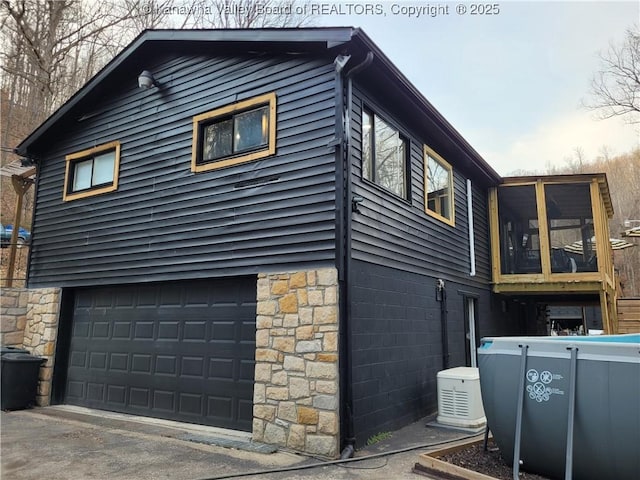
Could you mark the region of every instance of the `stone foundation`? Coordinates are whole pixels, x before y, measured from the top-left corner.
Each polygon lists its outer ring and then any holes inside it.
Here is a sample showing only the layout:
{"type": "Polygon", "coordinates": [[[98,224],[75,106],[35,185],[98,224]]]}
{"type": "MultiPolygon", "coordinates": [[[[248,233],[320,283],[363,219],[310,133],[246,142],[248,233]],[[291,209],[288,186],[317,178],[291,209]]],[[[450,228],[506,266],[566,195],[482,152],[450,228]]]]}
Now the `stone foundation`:
{"type": "Polygon", "coordinates": [[[253,439],[317,455],[336,457],[339,449],[339,389],[338,366],[338,292],[337,269],[329,269],[273,274],[259,274],[257,284],[256,354],[253,418],[253,439]]]}
{"type": "Polygon", "coordinates": [[[1,333],[0,342],[3,346],[14,346],[22,348],[23,344],[25,327],[27,319],[26,315],[27,311],[28,291],[24,288],[3,288],[1,292],[0,303],[1,307],[0,312],[0,335],[1,333]]]}
{"type": "Polygon", "coordinates": [[[42,406],[49,405],[60,308],[61,292],[60,288],[27,289],[23,288],[8,288],[2,290],[1,303],[2,307],[1,318],[2,344],[16,346],[26,349],[33,355],[45,358],[46,362],[41,366],[37,395],[37,405],[42,406]]]}

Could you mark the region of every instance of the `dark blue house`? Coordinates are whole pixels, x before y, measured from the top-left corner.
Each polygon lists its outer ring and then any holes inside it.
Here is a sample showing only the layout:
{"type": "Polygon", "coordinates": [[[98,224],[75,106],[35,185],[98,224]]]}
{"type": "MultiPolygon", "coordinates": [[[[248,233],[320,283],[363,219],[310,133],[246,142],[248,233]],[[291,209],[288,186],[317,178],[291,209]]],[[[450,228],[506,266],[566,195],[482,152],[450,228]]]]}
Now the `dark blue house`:
{"type": "Polygon", "coordinates": [[[395,429],[436,410],[436,373],[444,368],[475,364],[475,348],[481,336],[525,332],[525,321],[510,321],[516,311],[491,290],[488,192],[501,178],[401,73],[363,31],[353,28],[146,31],[18,146],[18,153],[37,162],[38,174],[28,286],[63,288],[54,377],[53,402],[252,431],[254,439],[320,454],[335,455],[348,444],[362,445],[374,433],[395,429]]]}

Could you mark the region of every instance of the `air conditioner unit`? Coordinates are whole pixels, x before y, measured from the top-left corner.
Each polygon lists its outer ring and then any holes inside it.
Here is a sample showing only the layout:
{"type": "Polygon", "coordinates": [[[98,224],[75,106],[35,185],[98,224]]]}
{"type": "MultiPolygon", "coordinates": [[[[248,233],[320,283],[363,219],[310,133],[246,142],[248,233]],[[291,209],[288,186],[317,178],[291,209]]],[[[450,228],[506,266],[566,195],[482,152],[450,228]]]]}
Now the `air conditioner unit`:
{"type": "Polygon", "coordinates": [[[438,410],[437,422],[444,425],[466,428],[480,428],[487,424],[482,403],[478,368],[466,367],[457,367],[437,372],[438,410]]]}

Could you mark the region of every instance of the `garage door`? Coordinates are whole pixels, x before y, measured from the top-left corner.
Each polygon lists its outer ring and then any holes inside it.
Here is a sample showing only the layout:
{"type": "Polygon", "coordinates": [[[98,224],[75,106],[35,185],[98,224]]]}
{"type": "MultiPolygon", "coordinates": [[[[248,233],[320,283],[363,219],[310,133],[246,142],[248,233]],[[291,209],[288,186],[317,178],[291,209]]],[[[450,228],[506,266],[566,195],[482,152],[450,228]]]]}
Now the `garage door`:
{"type": "Polygon", "coordinates": [[[85,289],[77,290],[74,295],[73,317],[64,398],[65,403],[93,408],[249,431],[251,430],[255,347],[256,277],[231,279],[85,289]]]}

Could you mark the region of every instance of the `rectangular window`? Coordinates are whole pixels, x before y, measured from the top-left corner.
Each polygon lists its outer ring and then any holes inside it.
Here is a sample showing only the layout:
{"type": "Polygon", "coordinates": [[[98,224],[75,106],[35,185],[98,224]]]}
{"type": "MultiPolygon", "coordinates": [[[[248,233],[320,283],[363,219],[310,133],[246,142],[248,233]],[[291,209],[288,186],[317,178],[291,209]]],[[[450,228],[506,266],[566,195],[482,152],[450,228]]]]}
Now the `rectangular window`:
{"type": "Polygon", "coordinates": [[[254,160],[275,154],[276,112],[276,94],[271,93],[243,101],[198,115],[193,118],[192,171],[199,172],[233,165],[254,160]]]}
{"type": "Polygon", "coordinates": [[[424,146],[425,166],[425,183],[426,213],[447,223],[453,226],[454,222],[453,174],[452,168],[450,164],[428,147],[424,146]]]}
{"type": "Polygon", "coordinates": [[[120,143],[116,141],[65,156],[66,166],[63,200],[67,201],[110,192],[117,189],[120,157],[120,143]]]}
{"type": "Polygon", "coordinates": [[[406,170],[408,150],[407,146],[408,142],[400,133],[400,132],[376,115],[363,109],[362,122],[362,171],[363,177],[379,185],[402,198],[407,198],[407,189],[406,170]]]}

